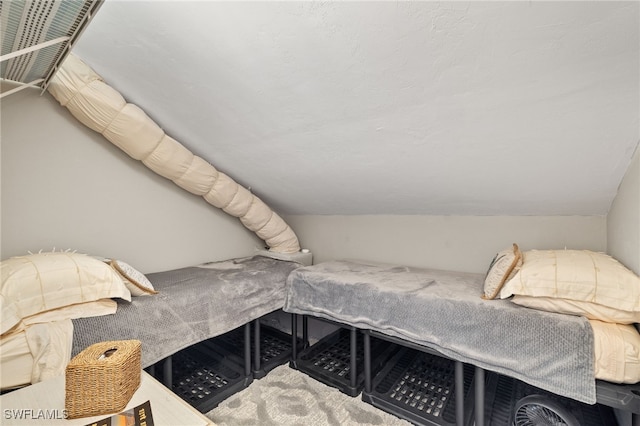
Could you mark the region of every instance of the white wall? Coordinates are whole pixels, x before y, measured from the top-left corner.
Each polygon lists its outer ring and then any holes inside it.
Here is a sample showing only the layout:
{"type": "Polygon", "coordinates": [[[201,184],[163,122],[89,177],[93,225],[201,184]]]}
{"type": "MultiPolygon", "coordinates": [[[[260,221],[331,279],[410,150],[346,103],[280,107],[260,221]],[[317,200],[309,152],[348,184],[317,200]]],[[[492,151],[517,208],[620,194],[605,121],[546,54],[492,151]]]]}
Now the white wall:
{"type": "Polygon", "coordinates": [[[640,274],[640,149],[636,149],[635,154],[619,187],[618,192],[607,217],[607,248],[609,253],[638,274],[640,274]]]}
{"type": "Polygon", "coordinates": [[[160,271],[207,261],[250,255],[257,248],[265,245],[235,219],[209,205],[201,198],[188,193],[129,157],[98,134],[84,127],[48,94],[39,97],[39,91],[26,90],[3,99],[1,105],[1,259],[31,251],[70,248],[86,253],[121,259],[145,272],[160,271]]]}
{"type": "Polygon", "coordinates": [[[297,233],[302,246],[313,251],[315,263],[327,260],[344,258],[359,259],[435,268],[474,272],[484,272],[497,251],[510,247],[515,241],[522,250],[552,248],[572,248],[606,251],[606,219],[601,216],[540,217],[530,216],[380,216],[288,216],[284,218],[297,233]]]}
{"type": "MultiPolygon", "coordinates": [[[[70,248],[84,252],[123,259],[146,272],[168,269],[200,262],[246,255],[264,244],[235,219],[211,207],[199,197],[187,193],[130,158],[97,134],[81,125],[47,94],[40,97],[37,92],[25,91],[2,100],[1,240],[1,258],[41,249],[70,248]]],[[[421,266],[483,273],[495,252],[518,242],[523,250],[534,248],[584,248],[603,251],[607,250],[607,225],[616,231],[614,210],[607,220],[600,216],[541,217],[535,216],[428,216],[410,215],[334,216],[294,215],[285,217],[300,239],[302,246],[312,250],[315,262],[340,258],[356,258],[421,266]]],[[[634,189],[626,179],[615,205],[634,189]]],[[[637,259],[637,240],[629,252],[637,259]]],[[[614,250],[618,245],[613,238],[609,247],[614,250]]]]}

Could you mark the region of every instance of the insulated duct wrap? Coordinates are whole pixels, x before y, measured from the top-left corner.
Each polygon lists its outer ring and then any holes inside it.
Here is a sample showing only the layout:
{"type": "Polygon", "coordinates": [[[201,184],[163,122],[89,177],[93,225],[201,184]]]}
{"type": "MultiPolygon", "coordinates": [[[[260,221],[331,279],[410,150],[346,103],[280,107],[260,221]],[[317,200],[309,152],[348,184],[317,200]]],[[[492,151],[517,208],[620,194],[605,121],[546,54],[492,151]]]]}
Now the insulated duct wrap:
{"type": "Polygon", "coordinates": [[[292,229],[262,201],[245,188],[201,158],[196,156],[180,143],[169,136],[137,106],[126,102],[120,93],[102,81],[101,77],[76,56],[69,54],[47,89],[61,105],[66,107],[80,122],[102,135],[133,158],[140,161],[156,173],[170,180],[190,193],[201,196],[212,205],[239,219],[243,225],[263,239],[271,251],[281,253],[297,253],[300,249],[298,240],[292,229]]]}

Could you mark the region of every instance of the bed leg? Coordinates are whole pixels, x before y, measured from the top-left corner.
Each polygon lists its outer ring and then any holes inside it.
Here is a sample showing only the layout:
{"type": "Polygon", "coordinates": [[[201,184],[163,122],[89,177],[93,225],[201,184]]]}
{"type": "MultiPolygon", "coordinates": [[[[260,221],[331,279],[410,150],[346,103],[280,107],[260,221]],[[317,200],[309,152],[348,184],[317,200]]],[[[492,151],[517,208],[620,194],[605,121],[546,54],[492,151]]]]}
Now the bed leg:
{"type": "Polygon", "coordinates": [[[456,425],[460,426],[464,424],[464,368],[463,363],[459,361],[455,361],[455,387],[456,403],[455,407],[456,413],[456,425]]]}
{"type": "Polygon", "coordinates": [[[164,381],[163,379],[164,384],[167,388],[171,390],[172,388],[172,356],[168,356],[164,361],[163,366],[163,375],[164,381]]]}
{"type": "Polygon", "coordinates": [[[251,345],[250,341],[251,337],[251,330],[250,323],[246,323],[244,327],[244,352],[245,374],[248,377],[251,373],[251,345]]]}
{"type": "Polygon", "coordinates": [[[632,413],[632,426],[640,426],[640,413],[632,413]]]}
{"type": "Polygon", "coordinates": [[[475,426],[484,426],[484,422],[485,396],[485,371],[480,367],[476,366],[474,379],[475,383],[475,402],[474,406],[475,410],[475,426]]]}
{"type": "Polygon", "coordinates": [[[303,335],[302,339],[303,343],[303,347],[305,347],[305,348],[309,345],[308,334],[308,318],[305,314],[302,319],[303,323],[302,325],[303,329],[302,328],[303,335]]]}
{"type": "Polygon", "coordinates": [[[357,384],[357,330],[355,327],[351,327],[350,334],[350,384],[353,389],[355,389],[357,384]]]}
{"type": "Polygon", "coordinates": [[[297,314],[291,314],[292,322],[291,326],[292,332],[292,353],[291,357],[292,357],[291,361],[295,363],[295,362],[297,358],[297,314]]]}
{"type": "Polygon", "coordinates": [[[372,382],[371,359],[370,335],[368,330],[363,330],[364,358],[363,360],[364,364],[364,376],[365,380],[364,387],[364,391],[367,393],[371,393],[372,387],[372,382]]]}
{"type": "Polygon", "coordinates": [[[254,370],[257,374],[261,369],[260,348],[260,341],[261,337],[260,334],[261,328],[259,318],[254,321],[254,370]]]}

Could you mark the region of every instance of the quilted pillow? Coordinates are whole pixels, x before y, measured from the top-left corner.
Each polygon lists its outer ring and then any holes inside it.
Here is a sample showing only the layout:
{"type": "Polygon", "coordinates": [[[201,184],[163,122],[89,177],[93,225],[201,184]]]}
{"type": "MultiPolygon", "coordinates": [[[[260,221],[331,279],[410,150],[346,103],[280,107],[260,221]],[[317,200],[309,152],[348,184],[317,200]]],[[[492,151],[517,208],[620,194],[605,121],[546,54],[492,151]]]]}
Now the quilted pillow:
{"type": "Polygon", "coordinates": [[[132,296],[141,296],[155,294],[158,292],[154,290],[152,283],[148,280],[146,276],[125,262],[118,260],[111,260],[109,263],[122,277],[126,286],[130,291],[132,296]]]}
{"type": "Polygon", "coordinates": [[[522,254],[515,242],[512,249],[504,250],[496,254],[490,265],[484,280],[484,291],[482,297],[484,299],[494,299],[499,293],[504,284],[513,277],[522,264],[522,254]]]}
{"type": "Polygon", "coordinates": [[[629,312],[640,312],[640,278],[615,259],[603,253],[584,250],[533,250],[524,253],[523,265],[513,278],[504,285],[500,293],[500,298],[507,298],[516,295],[539,297],[545,297],[587,302],[629,312]]]}
{"type": "Polygon", "coordinates": [[[130,301],[131,295],[118,274],[108,265],[92,257],[82,254],[67,252],[48,252],[14,257],[0,262],[1,280],[0,303],[1,321],[0,334],[4,333],[25,318],[31,315],[73,304],[99,300],[105,298],[120,298],[130,301]]]}

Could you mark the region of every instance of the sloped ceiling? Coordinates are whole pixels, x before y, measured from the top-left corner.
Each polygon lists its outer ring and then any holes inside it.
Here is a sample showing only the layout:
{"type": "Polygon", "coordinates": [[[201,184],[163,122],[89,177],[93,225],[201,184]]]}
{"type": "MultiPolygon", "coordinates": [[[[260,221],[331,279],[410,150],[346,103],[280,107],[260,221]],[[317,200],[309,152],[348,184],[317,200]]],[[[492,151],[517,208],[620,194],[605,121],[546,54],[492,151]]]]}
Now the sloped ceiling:
{"type": "Polygon", "coordinates": [[[263,2],[107,1],[73,50],[131,102],[141,106],[165,131],[252,191],[282,214],[594,215],[606,214],[639,140],[639,2],[263,2]]]}

